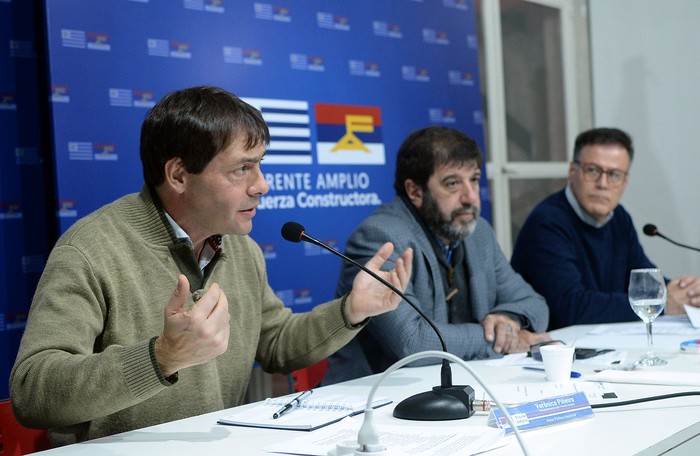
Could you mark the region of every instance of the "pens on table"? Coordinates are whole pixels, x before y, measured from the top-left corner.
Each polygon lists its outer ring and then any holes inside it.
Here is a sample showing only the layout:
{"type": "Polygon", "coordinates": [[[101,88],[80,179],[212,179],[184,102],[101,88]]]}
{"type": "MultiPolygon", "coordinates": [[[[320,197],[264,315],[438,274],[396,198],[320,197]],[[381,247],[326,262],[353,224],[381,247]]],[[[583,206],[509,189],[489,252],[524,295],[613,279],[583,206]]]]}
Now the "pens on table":
{"type": "MultiPolygon", "coordinates": [[[[545,372],[545,370],[546,369],[537,367],[531,366],[523,366],[523,369],[536,371],[545,372]]],[[[581,377],[581,373],[573,371],[571,371],[571,373],[570,377],[573,378],[577,378],[581,377]]]]}
{"type": "Polygon", "coordinates": [[[301,403],[301,401],[307,397],[308,395],[312,394],[313,390],[306,390],[294,398],[288,403],[283,406],[280,410],[273,414],[273,419],[277,419],[285,413],[297,405],[301,403]]]}

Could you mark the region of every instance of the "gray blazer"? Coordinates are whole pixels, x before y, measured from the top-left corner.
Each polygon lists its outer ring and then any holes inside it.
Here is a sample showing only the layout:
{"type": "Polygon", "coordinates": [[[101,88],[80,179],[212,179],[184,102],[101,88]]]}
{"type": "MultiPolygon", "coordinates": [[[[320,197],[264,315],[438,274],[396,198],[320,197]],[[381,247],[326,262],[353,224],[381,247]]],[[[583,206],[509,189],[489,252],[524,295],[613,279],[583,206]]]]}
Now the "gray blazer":
{"type": "MultiPolygon", "coordinates": [[[[438,261],[430,242],[407,202],[396,196],[391,202],[381,206],[357,228],[346,243],[345,254],[362,264],[366,263],[384,242],[391,241],[395,247],[395,252],[382,268],[388,270],[394,267],[395,261],[406,248],[412,247],[414,251],[413,271],[410,283],[405,293],[436,324],[444,338],[449,352],[465,359],[480,359],[499,356],[485,339],[482,326],[478,323],[448,324],[448,311],[438,261]]],[[[504,311],[524,316],[529,322],[531,331],[545,331],[548,324],[548,308],[543,298],[513,270],[503,254],[487,221],[480,218],[473,233],[464,240],[469,272],[469,289],[473,317],[479,322],[489,313],[504,311]]],[[[325,385],[380,372],[403,357],[423,350],[442,350],[438,339],[433,330],[408,303],[402,302],[396,310],[372,318],[368,325],[347,345],[330,357],[328,371],[324,379],[325,385]]],[[[352,281],[359,270],[348,263],[344,263],[335,295],[340,296],[352,289],[352,281]]],[[[412,365],[439,363],[438,358],[418,361],[412,365]]]]}

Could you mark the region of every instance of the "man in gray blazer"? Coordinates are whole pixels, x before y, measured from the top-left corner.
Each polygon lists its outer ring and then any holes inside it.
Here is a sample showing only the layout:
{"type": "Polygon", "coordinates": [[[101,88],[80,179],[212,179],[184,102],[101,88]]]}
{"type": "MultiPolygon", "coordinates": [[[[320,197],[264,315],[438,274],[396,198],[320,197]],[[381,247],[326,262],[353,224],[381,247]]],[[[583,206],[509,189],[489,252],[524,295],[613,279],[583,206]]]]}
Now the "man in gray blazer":
{"type": "MultiPolygon", "coordinates": [[[[529,350],[530,345],[551,339],[544,331],[548,323],[548,308],[544,300],[511,267],[502,252],[488,223],[479,217],[482,156],[475,142],[464,134],[451,128],[432,126],[410,133],[398,152],[394,187],[397,195],[392,201],[381,206],[358,227],[346,243],[345,254],[361,263],[366,262],[385,241],[392,241],[399,253],[412,246],[414,253],[412,277],[405,294],[436,324],[444,338],[449,352],[466,359],[481,359],[529,350]]],[[[330,358],[324,384],[330,384],[379,372],[405,356],[424,350],[442,350],[434,331],[408,303],[402,303],[395,311],[374,317],[359,335],[330,358]]],[[[357,272],[355,267],[347,263],[343,266],[336,292],[337,297],[347,293],[357,272]]],[[[438,358],[418,361],[415,365],[441,362],[438,358]]],[[[385,263],[384,268],[391,268],[395,257],[385,263]]]]}

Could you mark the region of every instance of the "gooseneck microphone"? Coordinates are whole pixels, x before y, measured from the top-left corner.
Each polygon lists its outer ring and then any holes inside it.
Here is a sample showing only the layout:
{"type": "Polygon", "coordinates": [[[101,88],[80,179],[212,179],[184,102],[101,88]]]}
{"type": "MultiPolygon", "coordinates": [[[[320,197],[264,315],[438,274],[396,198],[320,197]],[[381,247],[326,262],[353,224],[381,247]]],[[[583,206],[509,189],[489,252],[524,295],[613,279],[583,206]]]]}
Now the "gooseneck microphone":
{"type": "Polygon", "coordinates": [[[656,236],[660,237],[675,245],[692,250],[700,252],[699,248],[694,247],[679,243],[671,239],[660,233],[655,225],[651,224],[646,224],[643,228],[643,233],[646,235],[651,237],[656,236]]]}
{"type": "MultiPolygon", "coordinates": [[[[443,357],[441,371],[441,384],[428,391],[410,397],[397,404],[392,415],[397,418],[412,420],[450,420],[467,418],[473,415],[474,389],[468,385],[452,385],[452,375],[449,361],[443,357]]],[[[374,272],[324,243],[306,234],[304,227],[296,222],[286,222],[281,230],[281,235],[285,240],[296,243],[304,241],[317,245],[340,257],[368,274],[398,295],[414,309],[430,326],[437,335],[443,351],[447,352],[445,341],[439,330],[432,320],[426,316],[422,310],[399,290],[374,272]]]]}

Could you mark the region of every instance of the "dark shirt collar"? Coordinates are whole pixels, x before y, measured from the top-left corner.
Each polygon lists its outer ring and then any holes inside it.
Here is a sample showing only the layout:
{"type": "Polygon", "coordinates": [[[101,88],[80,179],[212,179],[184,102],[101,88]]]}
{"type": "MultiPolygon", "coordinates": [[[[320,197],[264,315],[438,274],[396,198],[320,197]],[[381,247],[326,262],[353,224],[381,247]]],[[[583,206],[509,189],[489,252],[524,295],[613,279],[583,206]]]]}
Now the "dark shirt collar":
{"type": "Polygon", "coordinates": [[[439,246],[442,250],[449,265],[451,261],[452,255],[457,248],[459,247],[460,243],[459,241],[450,243],[452,244],[446,245],[433,231],[432,233],[439,246]]]}

